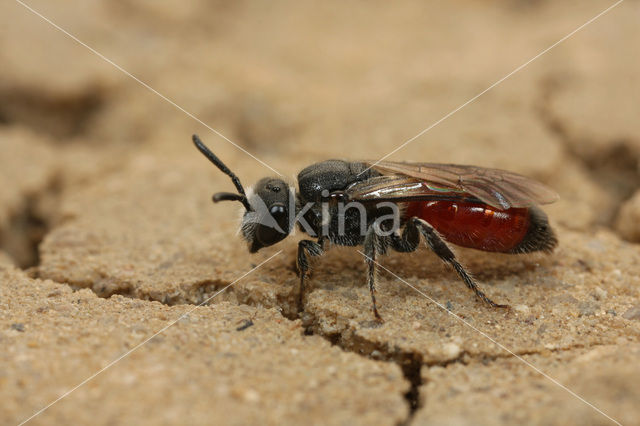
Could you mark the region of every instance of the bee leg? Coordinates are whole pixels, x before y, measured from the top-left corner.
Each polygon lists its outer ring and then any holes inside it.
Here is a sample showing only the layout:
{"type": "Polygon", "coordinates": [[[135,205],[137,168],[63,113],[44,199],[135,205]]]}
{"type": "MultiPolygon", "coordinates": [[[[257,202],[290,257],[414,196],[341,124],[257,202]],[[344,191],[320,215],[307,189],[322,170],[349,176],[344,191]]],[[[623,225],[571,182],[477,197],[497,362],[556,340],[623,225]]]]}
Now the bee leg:
{"type": "MultiPolygon", "coordinates": [[[[326,238],[321,236],[321,237],[318,238],[316,242],[319,246],[321,250],[322,253],[320,254],[324,253],[325,249],[325,242],[326,238]]],[[[313,278],[314,271],[313,268],[310,268],[307,276],[308,280],[313,278]]]]}
{"type": "Polygon", "coordinates": [[[420,241],[420,231],[417,226],[411,224],[411,220],[405,227],[401,236],[396,233],[390,234],[390,244],[392,248],[396,251],[405,253],[414,251],[418,248],[420,241]]]}
{"type": "Polygon", "coordinates": [[[417,217],[412,217],[409,221],[406,226],[403,237],[411,230],[407,229],[411,227],[416,229],[422,234],[431,250],[445,262],[451,265],[462,279],[468,288],[472,290],[476,295],[480,299],[491,307],[505,308],[509,308],[509,305],[498,304],[494,302],[480,290],[474,280],[457,260],[454,254],[443,239],[437,233],[427,222],[417,217]]]}
{"type": "Polygon", "coordinates": [[[324,245],[327,238],[323,236],[319,236],[317,240],[317,243],[323,251],[325,250],[324,245]]]}
{"type": "Polygon", "coordinates": [[[298,312],[303,312],[303,304],[305,289],[305,279],[309,269],[309,263],[308,256],[319,256],[323,254],[323,250],[321,244],[315,242],[310,240],[301,240],[298,245],[297,260],[297,264],[300,276],[300,283],[298,303],[298,312]]]}
{"type": "Polygon", "coordinates": [[[366,235],[364,243],[364,251],[366,262],[368,266],[368,281],[372,303],[372,309],[376,320],[383,321],[377,309],[375,293],[376,261],[375,263],[376,254],[384,254],[386,251],[387,240],[383,237],[379,236],[376,230],[376,224],[372,224],[369,228],[366,235]]]}

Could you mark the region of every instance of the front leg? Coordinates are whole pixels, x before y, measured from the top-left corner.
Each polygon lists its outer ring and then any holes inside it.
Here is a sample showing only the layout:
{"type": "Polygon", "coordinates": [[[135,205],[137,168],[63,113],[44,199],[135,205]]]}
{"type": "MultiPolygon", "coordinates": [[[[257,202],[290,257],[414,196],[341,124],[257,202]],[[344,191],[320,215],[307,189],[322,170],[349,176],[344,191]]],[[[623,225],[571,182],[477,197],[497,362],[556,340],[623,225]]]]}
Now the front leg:
{"type": "Polygon", "coordinates": [[[319,256],[323,254],[323,240],[319,238],[319,242],[315,242],[311,240],[301,240],[298,245],[297,264],[300,276],[300,282],[298,306],[298,312],[303,312],[303,304],[305,289],[305,280],[309,267],[309,262],[307,254],[311,256],[319,256]]]}

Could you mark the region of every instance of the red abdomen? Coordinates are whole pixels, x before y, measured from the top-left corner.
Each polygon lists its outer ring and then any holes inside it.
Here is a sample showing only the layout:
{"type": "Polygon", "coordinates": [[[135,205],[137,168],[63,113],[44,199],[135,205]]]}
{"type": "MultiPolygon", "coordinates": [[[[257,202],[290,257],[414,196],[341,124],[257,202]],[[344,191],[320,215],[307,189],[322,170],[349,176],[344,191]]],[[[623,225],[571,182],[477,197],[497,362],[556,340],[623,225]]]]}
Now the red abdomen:
{"type": "Polygon", "coordinates": [[[408,203],[404,218],[418,217],[426,221],[432,226],[449,242],[460,246],[493,252],[514,252],[523,241],[531,225],[529,209],[525,208],[513,208],[506,210],[499,210],[483,203],[458,201],[417,201],[408,203]]]}

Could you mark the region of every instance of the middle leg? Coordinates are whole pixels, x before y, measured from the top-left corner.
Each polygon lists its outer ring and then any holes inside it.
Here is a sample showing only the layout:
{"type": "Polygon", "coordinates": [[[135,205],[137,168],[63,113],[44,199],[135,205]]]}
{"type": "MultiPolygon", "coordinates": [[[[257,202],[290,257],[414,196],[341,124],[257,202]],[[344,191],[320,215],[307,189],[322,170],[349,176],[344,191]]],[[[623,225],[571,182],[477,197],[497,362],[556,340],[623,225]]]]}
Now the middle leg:
{"type": "Polygon", "coordinates": [[[378,234],[377,230],[378,226],[374,223],[368,228],[364,243],[364,250],[365,258],[368,268],[368,282],[372,303],[372,310],[377,321],[383,321],[377,309],[375,294],[376,264],[376,254],[384,254],[386,251],[386,239],[378,234]]]}
{"type": "Polygon", "coordinates": [[[313,256],[319,256],[323,254],[323,239],[320,239],[316,242],[309,240],[301,240],[298,245],[297,262],[300,278],[300,283],[298,303],[298,311],[302,313],[305,293],[305,280],[307,277],[310,265],[309,262],[308,255],[313,256]]]}

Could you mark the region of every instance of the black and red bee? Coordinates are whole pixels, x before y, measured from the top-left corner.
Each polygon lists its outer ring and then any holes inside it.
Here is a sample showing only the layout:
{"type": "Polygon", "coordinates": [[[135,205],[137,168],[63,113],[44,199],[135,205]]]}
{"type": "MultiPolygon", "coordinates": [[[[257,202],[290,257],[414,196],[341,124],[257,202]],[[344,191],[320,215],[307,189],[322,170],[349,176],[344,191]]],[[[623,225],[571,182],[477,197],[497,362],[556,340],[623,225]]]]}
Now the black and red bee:
{"type": "Polygon", "coordinates": [[[272,245],[287,237],[295,225],[316,240],[304,239],[299,242],[297,260],[300,277],[300,308],[304,297],[305,279],[309,269],[309,256],[323,255],[325,242],[343,246],[363,246],[368,266],[368,280],[374,316],[380,319],[375,300],[376,257],[391,249],[400,252],[413,252],[418,248],[421,236],[432,251],[455,270],[477,297],[492,307],[509,307],[494,302],[481,291],[473,279],[457,260],[448,243],[489,252],[512,253],[551,252],[558,242],[545,214],[537,205],[551,203],[559,198],[555,192],[539,182],[508,171],[461,165],[422,163],[324,161],[308,166],[298,174],[298,192],[278,177],[260,179],[253,188],[246,192],[237,177],[194,134],[193,141],[202,154],[232,179],[238,193],[217,193],[213,195],[213,202],[228,200],[241,202],[245,209],[240,232],[248,243],[251,253],[272,245]]]}

